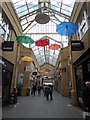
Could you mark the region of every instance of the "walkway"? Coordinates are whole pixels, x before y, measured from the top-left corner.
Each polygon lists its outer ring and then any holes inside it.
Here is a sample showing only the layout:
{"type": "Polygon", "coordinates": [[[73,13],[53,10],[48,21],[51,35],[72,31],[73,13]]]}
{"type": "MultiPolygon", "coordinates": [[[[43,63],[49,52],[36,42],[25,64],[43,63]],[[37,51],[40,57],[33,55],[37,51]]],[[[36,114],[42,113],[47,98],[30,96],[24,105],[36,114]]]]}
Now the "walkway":
{"type": "Polygon", "coordinates": [[[54,98],[51,102],[50,99],[48,102],[46,99],[43,95],[39,96],[38,95],[34,96],[30,96],[20,97],[18,99],[18,104],[17,102],[16,106],[8,106],[3,108],[3,118],[82,118],[82,112],[80,108],[72,106],[71,104],[71,100],[67,97],[63,97],[59,95],[59,94],[55,92],[54,94],[54,98]]]}

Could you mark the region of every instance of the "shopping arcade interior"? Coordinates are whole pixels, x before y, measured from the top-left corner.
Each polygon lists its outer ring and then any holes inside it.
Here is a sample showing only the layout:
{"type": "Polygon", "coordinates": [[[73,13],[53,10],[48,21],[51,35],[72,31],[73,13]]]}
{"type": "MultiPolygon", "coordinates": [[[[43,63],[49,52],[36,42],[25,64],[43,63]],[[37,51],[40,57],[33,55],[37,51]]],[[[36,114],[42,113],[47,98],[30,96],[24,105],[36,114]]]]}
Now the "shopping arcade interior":
{"type": "MultiPolygon", "coordinates": [[[[47,47],[46,48],[44,48],[43,47],[41,48],[41,47],[39,47],[38,48],[36,46],[32,48],[35,48],[35,53],[37,53],[37,49],[39,49],[39,51],[40,51],[41,55],[42,55],[42,54],[40,50],[44,51],[43,53],[44,53],[45,56],[41,61],[42,56],[39,55],[37,55],[37,58],[39,60],[39,57],[40,57],[40,61],[42,62],[43,60],[45,58],[46,60],[48,61],[48,59],[46,59],[45,57],[47,57],[47,54],[45,54],[45,50],[48,49],[47,47]]],[[[55,50],[53,51],[54,53],[59,50],[55,50]]],[[[50,36],[50,37],[48,37],[46,36],[46,38],[53,38],[50,36]]],[[[48,54],[48,58],[51,56],[48,54]]],[[[29,46],[32,47],[34,44],[29,46]]],[[[61,36],[58,33],[59,37],[61,36]]],[[[40,38],[43,38],[43,36],[40,37],[40,38]]],[[[55,27],[55,31],[56,31],[56,27],[55,27]]],[[[55,63],[52,61],[51,63],[55,63]]],[[[49,50],[50,52],[51,53],[51,50],[49,50]]],[[[53,55],[51,54],[53,58],[53,55]]],[[[39,24],[42,25],[42,24],[39,24]]],[[[63,45],[63,46],[66,47],[63,45]]],[[[45,24],[44,25],[45,25],[45,24]]],[[[27,27],[26,27],[27,28],[27,27]]],[[[38,28],[39,28],[39,27],[38,28]]],[[[25,29],[24,29],[25,30],[25,29]]],[[[34,30],[35,31],[35,30],[34,30]]],[[[38,34],[38,33],[37,34],[38,34]]],[[[41,33],[40,33],[41,34],[41,33]]],[[[47,33],[48,34],[48,33],[47,33]]],[[[30,36],[31,37],[31,36],[30,36]]],[[[44,36],[45,37],[45,36],[44,36]]],[[[62,37],[63,38],[63,37],[62,37]]],[[[66,37],[65,37],[66,38],[66,37]]],[[[34,38],[33,38],[34,39],[34,38]]],[[[54,38],[55,39],[55,38],[54,38]]],[[[61,50],[61,49],[60,50],[61,50]]],[[[56,58],[56,57],[55,57],[56,58]]],[[[45,60],[44,60],[45,61],[45,60]]],[[[50,61],[50,60],[49,60],[50,61]]],[[[39,63],[40,63],[40,62],[39,63]]],[[[42,65],[42,64],[41,64],[42,65]]]]}
{"type": "MultiPolygon", "coordinates": [[[[60,36],[56,31],[56,25],[57,25],[64,21],[69,21],[70,15],[71,17],[71,12],[72,12],[75,0],[70,0],[66,2],[65,0],[55,0],[57,1],[51,0],[44,0],[46,1],[39,0],[29,1],[23,0],[22,3],[22,5],[20,0],[16,0],[18,1],[12,1],[14,5],[16,11],[23,30],[23,35],[25,35],[29,36],[35,41],[39,40],[40,39],[49,39],[49,45],[54,44],[60,44],[61,48],[57,50],[51,50],[47,47],[49,46],[41,47],[35,46],[35,43],[31,45],[25,45],[28,47],[32,48],[33,51],[35,55],[38,62],[39,66],[43,66],[45,63],[49,63],[50,65],[55,66],[57,61],[60,50],[65,47],[68,46],[68,37],[64,36],[60,36]],[[47,15],[48,16],[46,19],[45,17],[46,21],[48,18],[49,17],[49,22],[45,24],[40,24],[40,19],[37,23],[36,19],[36,15],[37,16],[42,13],[47,15]]],[[[41,20],[42,22],[43,20],[43,18],[40,16],[39,16],[41,20]]]]}

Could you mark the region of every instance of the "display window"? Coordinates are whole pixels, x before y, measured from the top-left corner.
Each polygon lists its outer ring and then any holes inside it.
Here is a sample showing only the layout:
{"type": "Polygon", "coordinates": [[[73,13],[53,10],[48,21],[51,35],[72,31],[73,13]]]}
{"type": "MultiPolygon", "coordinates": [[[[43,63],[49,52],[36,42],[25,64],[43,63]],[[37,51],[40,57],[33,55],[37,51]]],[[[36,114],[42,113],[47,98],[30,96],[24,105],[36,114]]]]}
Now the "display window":
{"type": "Polygon", "coordinates": [[[81,107],[83,103],[82,98],[82,90],[84,85],[83,78],[83,69],[82,65],[81,65],[77,67],[76,70],[76,79],[77,93],[77,97],[78,103],[81,107]]]}

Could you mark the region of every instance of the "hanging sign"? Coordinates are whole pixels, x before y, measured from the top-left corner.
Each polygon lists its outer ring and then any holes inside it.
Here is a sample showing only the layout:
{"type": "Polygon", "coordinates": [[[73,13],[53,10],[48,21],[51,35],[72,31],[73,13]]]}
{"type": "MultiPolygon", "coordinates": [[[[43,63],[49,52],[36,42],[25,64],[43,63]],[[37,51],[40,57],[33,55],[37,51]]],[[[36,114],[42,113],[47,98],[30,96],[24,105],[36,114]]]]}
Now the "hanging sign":
{"type": "Polygon", "coordinates": [[[2,44],[2,51],[13,51],[14,43],[14,41],[4,41],[2,44]]]}
{"type": "Polygon", "coordinates": [[[84,49],[84,47],[83,42],[82,42],[79,40],[73,40],[75,41],[71,41],[71,51],[79,51],[83,49],[84,49]]]}
{"type": "Polygon", "coordinates": [[[37,75],[37,72],[33,72],[32,75],[37,75]]]}
{"type": "Polygon", "coordinates": [[[40,79],[40,75],[39,76],[38,74],[37,79],[40,79]]]}

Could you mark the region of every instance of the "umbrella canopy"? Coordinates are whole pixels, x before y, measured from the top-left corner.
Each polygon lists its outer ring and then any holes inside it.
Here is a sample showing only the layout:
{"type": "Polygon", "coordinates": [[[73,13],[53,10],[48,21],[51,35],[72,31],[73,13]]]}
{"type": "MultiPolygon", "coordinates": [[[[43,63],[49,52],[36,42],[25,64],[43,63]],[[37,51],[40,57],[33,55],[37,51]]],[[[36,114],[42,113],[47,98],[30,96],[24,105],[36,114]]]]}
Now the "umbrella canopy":
{"type": "Polygon", "coordinates": [[[47,72],[43,73],[46,75],[49,73],[47,72]]]}
{"type": "Polygon", "coordinates": [[[52,76],[54,73],[55,72],[50,72],[49,76],[52,76]]]}
{"type": "Polygon", "coordinates": [[[75,23],[71,22],[62,22],[62,23],[56,26],[56,32],[57,32],[62,36],[70,36],[74,34],[76,34],[76,32],[78,28],[75,23]]]}
{"type": "Polygon", "coordinates": [[[43,73],[43,69],[38,71],[41,73],[43,73]]]}
{"type": "Polygon", "coordinates": [[[48,78],[52,78],[50,75],[48,78]]]}
{"type": "Polygon", "coordinates": [[[48,70],[48,72],[51,72],[53,70],[48,70]]]}
{"type": "Polygon", "coordinates": [[[30,62],[32,61],[32,58],[27,56],[23,56],[25,57],[21,57],[22,62],[23,61],[30,62]]]}
{"type": "Polygon", "coordinates": [[[25,36],[18,36],[17,35],[16,40],[21,43],[32,44],[34,43],[34,41],[31,37],[25,36]]]}
{"type": "Polygon", "coordinates": [[[43,76],[43,73],[39,74],[42,76],[43,76]]]}
{"type": "Polygon", "coordinates": [[[37,46],[44,46],[49,45],[49,40],[47,39],[42,39],[35,42],[36,47],[37,46]]]}
{"type": "Polygon", "coordinates": [[[61,46],[57,44],[51,44],[53,45],[49,46],[49,49],[54,50],[58,50],[61,46]]]}

